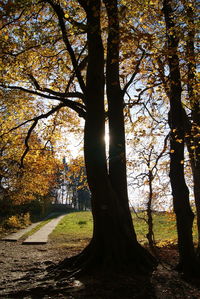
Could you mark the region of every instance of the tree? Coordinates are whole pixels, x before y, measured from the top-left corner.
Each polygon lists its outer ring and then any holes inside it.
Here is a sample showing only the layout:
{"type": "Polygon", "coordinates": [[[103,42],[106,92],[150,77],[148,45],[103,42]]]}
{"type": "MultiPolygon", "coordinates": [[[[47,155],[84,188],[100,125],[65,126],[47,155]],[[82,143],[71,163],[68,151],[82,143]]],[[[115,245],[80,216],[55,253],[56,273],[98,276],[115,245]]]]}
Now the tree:
{"type": "MultiPolygon", "coordinates": [[[[181,82],[183,91],[182,94],[182,107],[184,120],[185,134],[185,141],[188,150],[193,179],[193,186],[196,210],[198,231],[198,235],[200,236],[200,222],[199,189],[199,164],[198,160],[199,154],[199,145],[198,141],[199,135],[199,101],[197,97],[197,89],[196,60],[196,46],[195,48],[197,25],[197,1],[177,1],[177,14],[178,18],[174,21],[177,34],[181,40],[178,51],[181,64],[180,63],[181,82]]],[[[170,99],[168,75],[166,71],[166,50],[163,48],[157,58],[157,68],[160,79],[162,81],[165,92],[168,98],[170,99]]],[[[198,244],[197,252],[199,252],[199,246],[198,244]]]]}
{"type": "Polygon", "coordinates": [[[179,65],[179,59],[177,51],[179,39],[175,26],[174,19],[173,3],[169,0],[163,0],[163,10],[165,18],[166,26],[168,49],[168,61],[170,77],[169,78],[169,98],[170,102],[169,125],[171,130],[170,135],[170,176],[173,198],[174,210],[176,214],[177,229],[178,235],[179,259],[180,257],[178,268],[186,274],[193,275],[199,275],[199,265],[195,253],[192,235],[192,230],[194,215],[191,209],[189,201],[189,191],[185,181],[184,172],[184,140],[185,136],[184,121],[184,116],[181,97],[182,92],[180,68],[179,65]]]}
{"type": "Polygon", "coordinates": [[[80,156],[75,159],[71,160],[70,160],[65,173],[65,179],[67,182],[67,193],[69,192],[68,198],[69,198],[68,202],[75,208],[79,209],[80,210],[86,210],[91,208],[91,204],[89,188],[88,187],[86,173],[84,159],[84,158],[80,156]]]}
{"type": "Polygon", "coordinates": [[[183,0],[184,8],[187,14],[186,19],[187,26],[186,33],[186,55],[187,77],[187,81],[188,103],[191,111],[190,115],[185,114],[186,131],[187,133],[185,140],[189,154],[193,178],[193,182],[194,196],[197,214],[198,239],[198,243],[197,254],[200,258],[200,137],[200,105],[198,97],[198,88],[196,63],[195,42],[196,28],[195,19],[195,15],[196,4],[193,0],[191,4],[183,0]]]}
{"type": "MultiPolygon", "coordinates": [[[[177,112],[180,108],[180,114],[176,124],[179,122],[179,128],[183,130],[181,133],[183,138],[177,134],[175,126],[171,131],[175,142],[175,138],[180,145],[179,148],[181,154],[181,143],[187,142],[190,155],[190,159],[195,157],[198,150],[198,146],[194,146],[194,136],[198,144],[198,125],[193,125],[196,121],[192,120],[192,112],[189,110],[194,110],[194,106],[196,113],[199,109],[199,105],[198,100],[195,95],[197,90],[196,86],[195,69],[195,30],[196,26],[194,17],[195,13],[196,1],[170,1],[164,2],[163,9],[166,23],[166,14],[165,6],[169,5],[171,10],[169,14],[167,32],[167,42],[164,36],[163,31],[164,25],[162,17],[158,9],[154,9],[154,15],[160,15],[160,21],[155,16],[155,20],[151,17],[146,16],[147,21],[144,26],[149,28],[149,32],[154,32],[155,34],[148,34],[151,47],[148,55],[151,64],[146,67],[151,68],[154,76],[150,75],[149,81],[156,83],[162,82],[164,84],[158,88],[161,90],[163,86],[171,106],[177,107],[177,112]],[[188,99],[190,96],[191,102],[189,103],[185,96],[186,92],[186,84],[190,83],[188,90],[188,99]],[[155,23],[160,22],[159,31],[156,32],[155,23]],[[190,95],[193,88],[193,96],[190,95]],[[197,132],[194,134],[194,126],[197,132]],[[172,98],[176,96],[177,101],[172,98]],[[190,50],[187,48],[190,43],[190,50]],[[166,48],[166,41],[168,45],[166,48]],[[150,18],[154,20],[152,22],[150,18]]],[[[183,195],[185,191],[186,206],[182,205],[182,211],[188,212],[188,218],[192,217],[191,209],[189,203],[189,191],[184,181],[184,168],[179,167],[177,159],[177,168],[183,173],[179,177],[181,182],[181,176],[184,188],[182,189],[183,195]]],[[[196,179],[193,170],[194,190],[198,191],[198,168],[195,169],[196,179]]],[[[173,190],[182,185],[175,180],[175,174],[171,179],[173,186],[173,190]]],[[[199,201],[196,200],[197,219],[199,217],[199,201]]],[[[182,149],[183,159],[179,161],[184,164],[184,144],[182,144],[182,149]]],[[[171,148],[171,156],[176,160],[174,153],[174,148],[171,148]]],[[[192,232],[192,223],[190,229],[190,236],[192,232]]],[[[184,234],[180,232],[181,239],[184,234]]],[[[194,247],[191,240],[191,248],[194,247]]],[[[196,191],[196,198],[198,198],[198,194],[196,191]]],[[[171,126],[171,117],[169,123],[171,126]]],[[[182,242],[182,250],[184,246],[182,242]]],[[[196,167],[199,164],[195,163],[196,167]]],[[[176,121],[174,114],[174,121],[176,121]]],[[[174,196],[174,191],[172,191],[174,196]]],[[[188,246],[190,245],[185,243],[188,246]]]]}
{"type": "MultiPolygon", "coordinates": [[[[84,150],[87,178],[92,196],[92,211],[94,222],[93,236],[90,243],[78,256],[64,261],[64,267],[70,267],[73,273],[97,271],[101,270],[112,271],[151,272],[156,264],[155,259],[143,248],[138,244],[129,208],[127,190],[125,142],[123,107],[123,100],[128,84],[122,89],[120,85],[119,66],[119,46],[120,42],[119,27],[119,4],[117,0],[104,1],[108,22],[108,32],[107,41],[102,41],[101,22],[101,0],[87,0],[71,1],[67,7],[65,1],[44,0],[27,7],[22,0],[14,9],[13,16],[6,26],[11,27],[10,38],[17,48],[16,40],[23,38],[22,48],[15,52],[11,65],[5,62],[5,66],[8,70],[7,75],[3,82],[2,87],[22,91],[49,100],[59,101],[60,103],[39,116],[32,118],[32,125],[29,129],[29,136],[40,119],[53,115],[65,106],[72,109],[85,119],[84,138],[84,150]],[[109,148],[109,162],[107,167],[104,136],[105,132],[105,109],[104,88],[106,82],[108,109],[107,115],[109,124],[110,143],[109,148]],[[104,43],[107,49],[106,60],[106,76],[104,76],[104,43]],[[23,66],[23,73],[13,69],[20,62],[23,66]],[[25,79],[27,83],[23,86],[14,82],[25,79]],[[30,57],[35,60],[35,66],[29,61],[30,57]],[[29,59],[25,67],[23,59],[29,59]],[[24,15],[30,16],[28,22],[24,15]],[[66,61],[71,61],[70,65],[66,65],[66,61]],[[41,64],[47,65],[42,69],[41,64]],[[49,83],[49,87],[45,87],[49,83]]],[[[10,57],[14,50],[9,51],[8,46],[9,33],[5,31],[4,35],[5,43],[3,52],[10,57]]]]}
{"type": "MultiPolygon", "coordinates": [[[[130,128],[128,134],[129,145],[128,166],[128,174],[129,184],[137,187],[137,191],[141,190],[142,198],[139,204],[142,206],[142,210],[146,212],[146,217],[141,217],[147,224],[148,228],[147,237],[151,251],[155,252],[154,248],[155,242],[153,230],[153,211],[157,210],[161,211],[166,210],[169,206],[169,201],[167,201],[167,186],[169,185],[167,163],[168,165],[168,153],[165,153],[167,149],[167,145],[168,135],[163,134],[165,125],[162,121],[161,112],[157,106],[150,104],[146,104],[140,101],[140,105],[144,104],[148,112],[144,111],[142,116],[138,117],[133,116],[136,120],[131,119],[131,125],[129,124],[130,128]],[[162,200],[164,204],[162,208],[162,200]]],[[[133,197],[130,199],[134,200],[133,197]]]]}
{"type": "Polygon", "coordinates": [[[18,127],[20,122],[25,117],[30,117],[34,111],[30,101],[28,107],[24,105],[28,99],[20,92],[15,93],[11,92],[3,92],[1,89],[1,99],[0,97],[1,107],[0,115],[1,123],[0,148],[1,155],[0,162],[0,187],[2,191],[2,197],[10,200],[15,204],[20,204],[48,194],[50,187],[54,185],[56,167],[58,162],[56,160],[48,146],[45,147],[38,134],[35,131],[31,136],[29,144],[29,153],[24,162],[26,166],[24,170],[20,169],[21,157],[23,155],[24,139],[26,132],[22,127],[18,127]],[[13,105],[15,109],[13,112],[13,105]],[[17,128],[14,130],[11,128],[17,128]]]}

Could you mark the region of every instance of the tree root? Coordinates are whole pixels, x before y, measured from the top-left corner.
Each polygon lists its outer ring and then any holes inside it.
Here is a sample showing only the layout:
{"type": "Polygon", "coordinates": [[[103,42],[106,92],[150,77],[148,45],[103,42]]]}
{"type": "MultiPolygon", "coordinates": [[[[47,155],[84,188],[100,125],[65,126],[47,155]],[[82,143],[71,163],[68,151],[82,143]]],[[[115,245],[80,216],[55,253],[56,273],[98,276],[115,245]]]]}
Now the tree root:
{"type": "Polygon", "coordinates": [[[183,279],[188,281],[195,279],[195,280],[197,279],[200,283],[200,262],[197,260],[191,262],[187,261],[186,263],[182,262],[179,262],[177,266],[176,264],[175,270],[182,274],[183,279]]]}
{"type": "Polygon", "coordinates": [[[131,275],[135,274],[150,275],[157,266],[157,260],[145,249],[138,244],[134,250],[129,249],[125,254],[122,254],[118,251],[114,252],[104,248],[100,250],[94,246],[91,242],[82,252],[75,256],[66,259],[61,262],[55,267],[50,269],[49,274],[58,280],[65,278],[78,278],[89,275],[99,275],[108,276],[114,273],[131,275]]]}

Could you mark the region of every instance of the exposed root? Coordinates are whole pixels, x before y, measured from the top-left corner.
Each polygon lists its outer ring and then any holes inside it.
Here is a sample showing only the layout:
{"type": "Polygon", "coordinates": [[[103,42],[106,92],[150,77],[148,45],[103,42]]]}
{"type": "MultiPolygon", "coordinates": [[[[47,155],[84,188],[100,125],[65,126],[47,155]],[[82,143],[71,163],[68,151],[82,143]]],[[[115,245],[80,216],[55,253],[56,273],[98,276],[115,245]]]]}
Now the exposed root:
{"type": "Polygon", "coordinates": [[[196,260],[192,262],[180,262],[176,265],[175,270],[182,274],[183,279],[189,281],[194,280],[198,280],[200,284],[200,264],[198,260],[196,260]]]}
{"type": "Polygon", "coordinates": [[[61,262],[54,268],[51,267],[49,274],[58,280],[65,278],[69,279],[73,277],[78,278],[89,275],[95,276],[96,275],[111,276],[113,273],[118,274],[133,275],[137,274],[147,275],[151,274],[153,270],[157,267],[157,260],[145,249],[138,244],[134,249],[132,247],[123,254],[117,250],[114,252],[108,249],[102,248],[100,249],[94,246],[91,242],[83,251],[76,256],[68,258],[61,262]]]}

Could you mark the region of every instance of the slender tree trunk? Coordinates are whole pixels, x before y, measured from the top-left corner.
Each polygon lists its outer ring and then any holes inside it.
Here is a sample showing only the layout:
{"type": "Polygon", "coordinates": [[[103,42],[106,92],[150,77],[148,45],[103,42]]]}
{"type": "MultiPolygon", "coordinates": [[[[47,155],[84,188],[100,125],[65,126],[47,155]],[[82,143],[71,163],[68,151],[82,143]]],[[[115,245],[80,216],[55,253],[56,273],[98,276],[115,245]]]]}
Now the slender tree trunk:
{"type": "MultiPolygon", "coordinates": [[[[194,12],[193,7],[188,5],[188,1],[184,1],[185,9],[188,19],[188,31],[186,47],[186,55],[188,74],[187,78],[188,96],[189,101],[191,110],[191,117],[189,118],[185,110],[183,110],[185,126],[186,135],[185,140],[189,155],[192,173],[193,179],[193,185],[194,195],[197,217],[198,241],[197,254],[200,259],[200,139],[199,135],[200,121],[200,103],[197,91],[197,84],[195,75],[196,73],[196,68],[194,44],[195,36],[194,12]]],[[[160,72],[160,77],[163,82],[166,93],[169,99],[170,97],[166,79],[164,73],[164,66],[160,60],[158,59],[159,68],[160,72]]]]}
{"type": "Polygon", "coordinates": [[[199,98],[197,93],[196,70],[196,62],[194,42],[195,38],[195,33],[194,14],[193,7],[186,4],[186,9],[188,20],[188,29],[186,49],[187,49],[187,62],[188,76],[187,80],[188,94],[189,101],[191,108],[191,118],[192,122],[190,126],[190,130],[187,135],[188,135],[187,142],[188,149],[192,171],[193,176],[194,194],[197,216],[198,238],[198,244],[197,253],[200,258],[200,139],[199,135],[200,131],[200,103],[199,98]]]}
{"type": "Polygon", "coordinates": [[[193,180],[194,199],[195,201],[197,220],[198,239],[197,254],[197,255],[200,259],[200,157],[200,147],[198,143],[199,141],[200,143],[200,138],[198,137],[194,137],[194,130],[191,122],[188,116],[184,110],[185,122],[186,134],[186,138],[185,138],[188,151],[189,155],[190,163],[192,172],[193,180]]]}
{"type": "Polygon", "coordinates": [[[172,190],[174,210],[176,214],[176,218],[178,238],[179,258],[179,269],[186,274],[193,275],[199,274],[199,265],[197,264],[192,235],[192,230],[194,215],[191,209],[189,201],[189,191],[184,178],[184,139],[185,135],[184,126],[184,119],[181,100],[181,94],[182,92],[181,83],[179,61],[177,50],[179,42],[175,28],[175,25],[173,21],[173,12],[170,0],[163,0],[163,10],[165,18],[167,32],[168,50],[168,60],[170,75],[170,94],[169,92],[170,103],[169,124],[171,129],[170,144],[171,151],[170,156],[170,177],[172,190]]]}
{"type": "Polygon", "coordinates": [[[153,188],[152,184],[153,180],[153,174],[151,169],[150,168],[150,162],[149,164],[148,180],[149,188],[149,193],[147,207],[147,218],[148,230],[147,237],[149,244],[149,246],[152,252],[154,252],[155,241],[154,240],[153,224],[152,209],[153,192],[153,188]]]}

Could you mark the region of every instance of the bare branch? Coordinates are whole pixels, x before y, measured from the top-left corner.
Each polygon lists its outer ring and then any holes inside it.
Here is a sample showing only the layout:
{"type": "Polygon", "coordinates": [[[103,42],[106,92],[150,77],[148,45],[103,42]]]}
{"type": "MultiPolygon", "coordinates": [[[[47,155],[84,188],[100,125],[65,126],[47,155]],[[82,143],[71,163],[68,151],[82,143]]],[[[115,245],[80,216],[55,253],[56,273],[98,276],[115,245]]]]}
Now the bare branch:
{"type": "Polygon", "coordinates": [[[48,94],[54,95],[58,97],[64,98],[67,97],[75,98],[79,98],[83,100],[84,98],[84,97],[83,93],[79,92],[66,92],[64,93],[56,91],[53,90],[45,87],[46,88],[42,88],[39,84],[39,83],[36,79],[32,74],[28,74],[28,76],[31,80],[35,88],[40,91],[43,92],[50,93],[48,94]]]}
{"type": "Polygon", "coordinates": [[[152,168],[153,171],[157,166],[158,162],[165,152],[167,148],[167,141],[170,135],[171,134],[167,134],[167,135],[164,140],[164,145],[162,150],[158,156],[157,157],[153,167],[152,168]]]}
{"type": "Polygon", "coordinates": [[[0,29],[1,30],[5,28],[7,26],[20,19],[23,14],[25,10],[24,8],[19,15],[19,16],[10,21],[2,26],[0,29]]]}
{"type": "Polygon", "coordinates": [[[8,131],[0,136],[0,137],[4,137],[2,136],[6,135],[15,130],[30,122],[34,121],[34,122],[44,118],[46,118],[51,115],[55,112],[59,110],[61,108],[66,106],[62,103],[60,103],[60,104],[52,108],[51,110],[44,114],[42,114],[38,116],[28,120],[12,128],[8,131]]]}
{"type": "Polygon", "coordinates": [[[30,149],[29,144],[29,140],[31,136],[31,134],[36,126],[39,120],[42,119],[47,118],[54,113],[60,110],[60,108],[64,107],[65,105],[62,103],[60,103],[60,104],[52,108],[51,110],[44,114],[42,114],[30,120],[28,120],[15,127],[10,130],[9,131],[8,133],[24,125],[29,122],[33,121],[33,123],[30,127],[27,133],[27,135],[25,139],[25,149],[22,155],[21,159],[20,168],[23,168],[24,166],[24,160],[26,156],[30,149]]]}
{"type": "Polygon", "coordinates": [[[26,156],[30,148],[29,145],[29,143],[28,143],[32,132],[36,126],[38,122],[37,118],[36,120],[34,120],[33,124],[32,124],[27,133],[27,135],[25,139],[25,148],[26,146],[24,153],[22,155],[21,159],[20,168],[24,168],[24,159],[26,156]]]}
{"type": "Polygon", "coordinates": [[[67,94],[55,92],[49,89],[46,89],[45,92],[50,92],[59,96],[53,96],[44,94],[44,93],[33,90],[28,89],[20,86],[7,86],[3,84],[0,84],[0,87],[11,89],[19,90],[35,95],[48,99],[55,100],[62,102],[64,105],[65,106],[70,108],[78,113],[80,117],[81,117],[85,118],[86,114],[86,109],[85,105],[82,104],[68,99],[65,97],[78,98],[79,98],[83,96],[83,94],[78,92],[66,93],[67,94]]]}
{"type": "Polygon", "coordinates": [[[162,82],[158,82],[158,83],[152,85],[145,88],[139,93],[138,97],[138,101],[142,100],[141,99],[142,94],[148,90],[153,88],[162,84],[162,82]]]}
{"type": "Polygon", "coordinates": [[[85,84],[83,78],[79,69],[79,66],[73,49],[69,41],[65,24],[64,19],[64,12],[60,4],[53,2],[55,1],[49,0],[44,0],[43,2],[49,3],[55,12],[58,18],[59,24],[62,34],[63,42],[65,43],[66,47],[71,59],[72,64],[74,68],[75,73],[81,88],[84,93],[85,91],[85,84]]]}
{"type": "Polygon", "coordinates": [[[140,65],[146,53],[145,54],[145,50],[142,50],[142,54],[136,65],[135,70],[130,79],[124,87],[122,91],[123,95],[125,94],[128,88],[132,83],[137,74],[138,74],[140,65]]]}
{"type": "MultiPolygon", "coordinates": [[[[88,59],[88,56],[84,57],[80,63],[78,65],[79,71],[82,71],[85,67],[87,63],[88,59]]],[[[74,78],[76,74],[75,70],[74,72],[70,78],[66,87],[66,92],[65,90],[66,94],[70,86],[73,81],[74,78]]],[[[86,47],[86,46],[82,49],[81,53],[80,53],[78,58],[77,61],[78,62],[80,58],[86,47]]]]}

